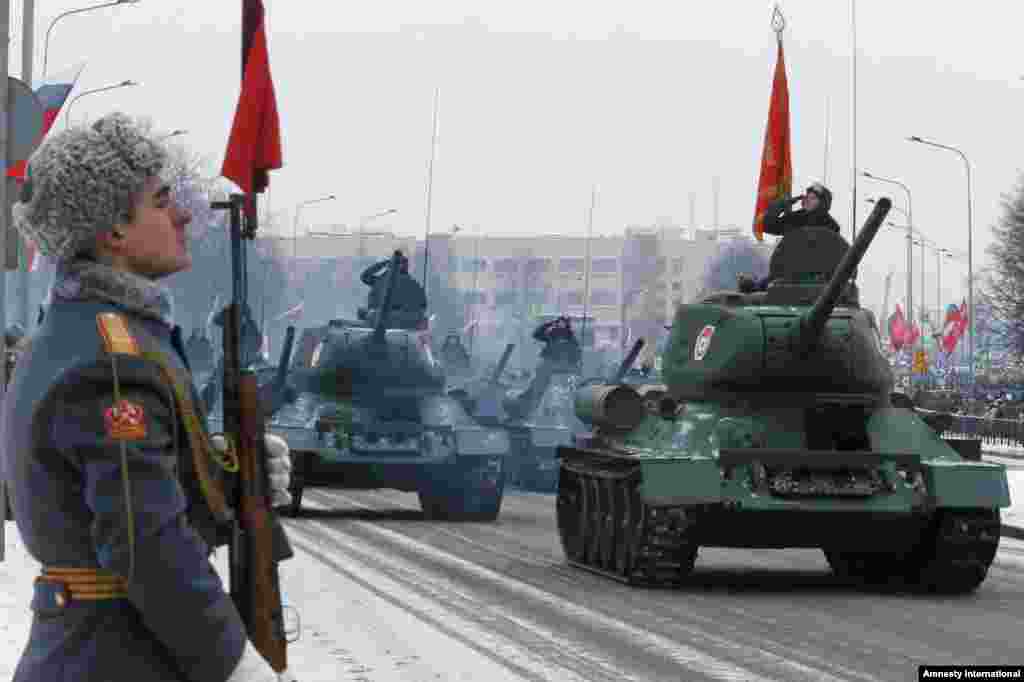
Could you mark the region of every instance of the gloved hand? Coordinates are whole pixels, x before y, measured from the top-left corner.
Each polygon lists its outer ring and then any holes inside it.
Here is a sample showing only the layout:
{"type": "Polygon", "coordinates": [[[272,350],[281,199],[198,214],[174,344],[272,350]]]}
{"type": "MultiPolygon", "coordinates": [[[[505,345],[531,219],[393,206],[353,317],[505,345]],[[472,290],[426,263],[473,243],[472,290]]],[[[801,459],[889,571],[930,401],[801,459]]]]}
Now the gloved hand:
{"type": "MultiPolygon", "coordinates": [[[[267,468],[272,506],[279,507],[291,504],[292,500],[289,490],[291,475],[291,467],[290,450],[286,442],[278,436],[267,433],[264,437],[267,468]]],[[[222,434],[215,434],[210,438],[212,447],[221,453],[225,453],[227,449],[227,442],[222,434]]]]}

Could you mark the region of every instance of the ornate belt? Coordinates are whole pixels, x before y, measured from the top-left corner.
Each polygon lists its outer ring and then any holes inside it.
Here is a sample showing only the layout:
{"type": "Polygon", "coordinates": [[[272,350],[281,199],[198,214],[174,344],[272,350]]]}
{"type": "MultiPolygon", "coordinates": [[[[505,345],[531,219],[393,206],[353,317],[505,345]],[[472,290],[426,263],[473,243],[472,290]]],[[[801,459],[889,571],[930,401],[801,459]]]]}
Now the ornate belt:
{"type": "Polygon", "coordinates": [[[54,596],[58,606],[64,607],[69,599],[92,601],[127,598],[127,581],[122,577],[98,568],[43,567],[41,575],[35,579],[39,582],[60,583],[64,588],[63,593],[59,592],[54,596]]]}

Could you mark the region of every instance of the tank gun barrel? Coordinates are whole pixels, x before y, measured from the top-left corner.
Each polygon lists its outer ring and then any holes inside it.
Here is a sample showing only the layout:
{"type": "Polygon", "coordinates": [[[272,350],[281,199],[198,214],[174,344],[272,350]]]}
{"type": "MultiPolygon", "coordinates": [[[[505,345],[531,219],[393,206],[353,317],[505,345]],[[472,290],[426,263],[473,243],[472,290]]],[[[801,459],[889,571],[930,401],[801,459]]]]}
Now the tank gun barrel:
{"type": "Polygon", "coordinates": [[[376,342],[380,343],[384,341],[388,316],[398,279],[398,273],[400,266],[400,255],[397,250],[392,256],[389,264],[388,273],[389,280],[384,299],[379,310],[374,330],[373,338],[376,342]]]}
{"type": "Polygon", "coordinates": [[[264,411],[264,415],[268,417],[277,412],[281,407],[295,399],[295,392],[287,383],[288,368],[294,343],[295,333],[295,326],[288,326],[287,328],[281,356],[276,370],[274,380],[268,386],[259,388],[260,396],[264,411]]]}
{"type": "Polygon", "coordinates": [[[495,384],[499,383],[501,377],[508,363],[516,344],[510,343],[507,344],[502,356],[491,378],[491,383],[495,384]]]}
{"type": "Polygon", "coordinates": [[[873,210],[866,220],[860,233],[835,270],[830,281],[809,312],[804,315],[799,326],[801,346],[806,347],[816,342],[822,335],[827,321],[834,309],[848,281],[858,266],[883,223],[885,218],[891,207],[891,200],[883,197],[876,202],[873,210]]]}
{"type": "Polygon", "coordinates": [[[623,360],[614,376],[612,378],[611,384],[616,384],[621,383],[623,379],[635,362],[645,343],[644,338],[638,338],[623,360]]]}

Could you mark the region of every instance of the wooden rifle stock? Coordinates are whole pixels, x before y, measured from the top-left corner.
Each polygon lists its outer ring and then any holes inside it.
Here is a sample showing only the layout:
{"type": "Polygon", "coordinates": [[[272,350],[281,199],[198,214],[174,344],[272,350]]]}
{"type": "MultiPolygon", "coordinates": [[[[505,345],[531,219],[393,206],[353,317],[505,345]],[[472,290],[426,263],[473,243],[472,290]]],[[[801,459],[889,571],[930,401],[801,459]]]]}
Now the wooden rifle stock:
{"type": "Polygon", "coordinates": [[[264,419],[256,373],[247,364],[251,361],[242,344],[242,314],[245,309],[246,273],[241,213],[244,196],[232,195],[230,202],[214,202],[213,209],[229,209],[232,250],[233,297],[225,311],[223,331],[224,348],[223,417],[224,432],[238,459],[239,466],[234,487],[233,503],[236,519],[229,550],[230,576],[230,593],[253,645],[277,673],[287,669],[287,642],[274,541],[277,520],[272,510],[266,466],[264,419]]]}
{"type": "Polygon", "coordinates": [[[245,605],[249,611],[242,614],[253,644],[276,671],[281,672],[287,668],[287,646],[277,564],[274,555],[273,513],[271,509],[264,440],[264,421],[258,393],[257,377],[253,371],[242,371],[239,384],[240,434],[238,453],[239,459],[238,516],[243,526],[242,549],[245,568],[245,605]]]}

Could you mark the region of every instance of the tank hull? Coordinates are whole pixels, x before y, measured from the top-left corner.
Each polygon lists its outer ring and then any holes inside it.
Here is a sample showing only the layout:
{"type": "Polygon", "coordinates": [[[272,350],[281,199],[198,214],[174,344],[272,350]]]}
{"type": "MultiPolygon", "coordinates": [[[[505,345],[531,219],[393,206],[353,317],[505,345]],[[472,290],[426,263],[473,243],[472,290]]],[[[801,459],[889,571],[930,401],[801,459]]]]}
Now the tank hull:
{"type": "Polygon", "coordinates": [[[569,562],[629,582],[668,584],[684,581],[693,568],[700,547],[732,547],[757,549],[822,548],[835,572],[850,579],[889,583],[893,581],[953,593],[973,590],[984,580],[999,540],[999,510],[1011,503],[1004,466],[965,459],[909,408],[831,406],[822,420],[857,449],[821,449],[823,423],[816,422],[814,408],[779,408],[746,412],[709,403],[689,403],[675,417],[648,415],[640,426],[627,433],[594,435],[558,449],[561,465],[557,507],[559,533],[569,562]],[[837,410],[847,410],[850,425],[863,416],[862,443],[843,433],[843,419],[837,410]]]}

